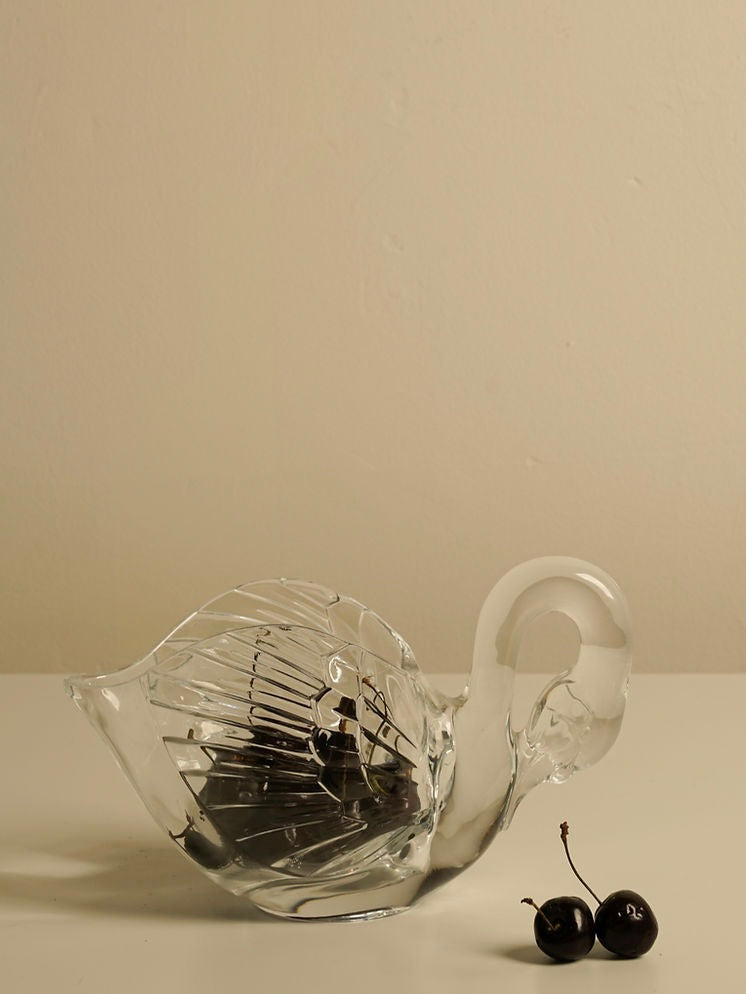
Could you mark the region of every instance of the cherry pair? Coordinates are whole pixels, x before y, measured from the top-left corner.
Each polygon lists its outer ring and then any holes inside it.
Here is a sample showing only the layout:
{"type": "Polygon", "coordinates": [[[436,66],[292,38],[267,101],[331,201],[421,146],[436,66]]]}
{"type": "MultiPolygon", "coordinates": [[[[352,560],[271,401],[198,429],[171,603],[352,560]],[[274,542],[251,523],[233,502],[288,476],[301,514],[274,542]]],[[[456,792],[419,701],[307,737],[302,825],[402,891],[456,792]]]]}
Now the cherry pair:
{"type": "Polygon", "coordinates": [[[562,843],[573,873],[599,904],[594,917],[586,902],[579,897],[569,896],[550,899],[539,908],[531,898],[524,898],[522,902],[535,908],[534,932],[537,945],[545,954],[558,961],[574,961],[587,955],[593,946],[596,936],[607,950],[621,957],[629,958],[643,955],[653,946],[658,933],[658,925],[654,914],[648,903],[636,892],[629,890],[614,891],[603,902],[580,876],[571,859],[567,842],[569,827],[566,821],[560,825],[562,843]]]}

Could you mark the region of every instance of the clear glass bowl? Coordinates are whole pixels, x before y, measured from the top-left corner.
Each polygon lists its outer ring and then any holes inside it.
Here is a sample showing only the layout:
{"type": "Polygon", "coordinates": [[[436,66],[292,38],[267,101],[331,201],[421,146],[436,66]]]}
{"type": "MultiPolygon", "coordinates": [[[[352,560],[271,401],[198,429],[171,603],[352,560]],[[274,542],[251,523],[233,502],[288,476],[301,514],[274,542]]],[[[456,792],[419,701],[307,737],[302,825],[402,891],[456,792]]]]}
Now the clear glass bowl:
{"type": "Polygon", "coordinates": [[[470,686],[462,696],[450,700],[433,689],[418,669],[410,646],[374,612],[317,584],[285,580],[259,581],[226,592],[195,612],[140,662],[112,674],[68,678],[66,688],[106,741],[152,815],[185,854],[214,881],[269,913],[292,918],[372,918],[403,910],[428,888],[445,881],[478,858],[497,831],[508,826],[517,803],[536,782],[562,779],[602,757],[617,735],[624,708],[629,668],[629,626],[624,599],[614,581],[588,562],[557,557],[527,562],[508,573],[488,596],[478,622],[470,686]],[[550,682],[535,705],[526,729],[515,730],[510,721],[513,672],[524,628],[544,612],[561,610],[577,622],[581,643],[576,665],[550,682]]]}

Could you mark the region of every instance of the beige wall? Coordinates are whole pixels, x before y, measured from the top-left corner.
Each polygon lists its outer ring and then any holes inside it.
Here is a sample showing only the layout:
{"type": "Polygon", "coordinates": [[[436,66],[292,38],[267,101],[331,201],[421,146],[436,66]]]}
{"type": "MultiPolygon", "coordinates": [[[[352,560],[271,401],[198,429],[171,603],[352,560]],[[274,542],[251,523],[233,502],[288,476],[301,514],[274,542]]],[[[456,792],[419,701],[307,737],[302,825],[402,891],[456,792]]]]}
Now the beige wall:
{"type": "MultiPolygon", "coordinates": [[[[625,586],[636,620],[638,670],[740,670],[746,653],[746,20],[741,4],[687,0],[615,2],[309,2],[5,2],[0,5],[2,253],[2,669],[59,671],[114,668],[135,660],[201,601],[238,582],[276,574],[316,578],[371,604],[411,641],[425,670],[467,669],[478,605],[495,579],[518,560],[545,553],[568,553],[598,561],[625,586]]],[[[529,666],[543,666],[536,636],[529,666]]]]}

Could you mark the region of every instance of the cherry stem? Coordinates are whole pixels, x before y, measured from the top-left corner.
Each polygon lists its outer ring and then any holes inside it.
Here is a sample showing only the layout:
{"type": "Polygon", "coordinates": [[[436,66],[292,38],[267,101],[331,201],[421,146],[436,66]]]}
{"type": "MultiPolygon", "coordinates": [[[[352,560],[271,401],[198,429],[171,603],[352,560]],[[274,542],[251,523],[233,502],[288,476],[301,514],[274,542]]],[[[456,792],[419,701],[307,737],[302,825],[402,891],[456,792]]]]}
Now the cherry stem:
{"type": "Polygon", "coordinates": [[[580,875],[575,866],[570,855],[567,841],[567,837],[569,833],[569,826],[566,821],[561,823],[560,827],[561,833],[561,840],[563,844],[568,861],[573,872],[577,878],[595,899],[599,905],[602,903],[600,899],[580,875]]]}
{"type": "Polygon", "coordinates": [[[559,928],[559,924],[553,924],[542,910],[536,904],[532,898],[523,898],[520,902],[532,906],[546,923],[551,930],[555,931],[559,928]]]}

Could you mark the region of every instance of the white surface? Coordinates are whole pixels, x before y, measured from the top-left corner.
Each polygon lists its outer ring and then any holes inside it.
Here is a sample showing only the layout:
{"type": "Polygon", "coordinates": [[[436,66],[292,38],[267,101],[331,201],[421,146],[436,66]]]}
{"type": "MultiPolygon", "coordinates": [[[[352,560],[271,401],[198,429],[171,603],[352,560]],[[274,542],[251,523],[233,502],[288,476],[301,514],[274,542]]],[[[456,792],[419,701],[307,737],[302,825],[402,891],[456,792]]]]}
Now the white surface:
{"type": "MultiPolygon", "coordinates": [[[[0,827],[0,987],[4,994],[97,993],[189,994],[199,991],[262,991],[451,992],[637,992],[742,994],[745,985],[742,952],[744,884],[743,706],[746,676],[633,676],[630,703],[620,739],[602,763],[562,787],[541,786],[521,805],[511,830],[498,837],[482,861],[405,914],[373,923],[297,925],[260,916],[201,876],[158,831],[91,728],[65,697],[58,676],[7,676],[1,678],[3,779],[0,827]],[[651,953],[637,961],[610,960],[598,945],[586,961],[557,967],[532,945],[532,913],[518,901],[582,892],[565,863],[557,826],[568,819],[574,860],[594,888],[606,892],[625,886],[642,892],[658,914],[661,935],[651,953]]],[[[519,677],[520,698],[528,699],[547,678],[519,677]]]]}

